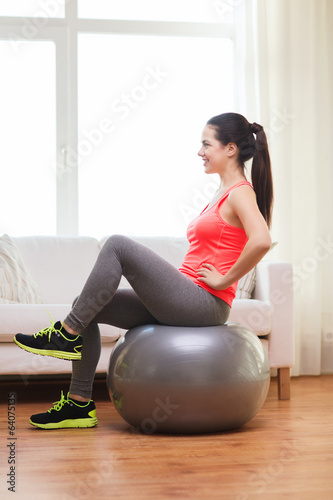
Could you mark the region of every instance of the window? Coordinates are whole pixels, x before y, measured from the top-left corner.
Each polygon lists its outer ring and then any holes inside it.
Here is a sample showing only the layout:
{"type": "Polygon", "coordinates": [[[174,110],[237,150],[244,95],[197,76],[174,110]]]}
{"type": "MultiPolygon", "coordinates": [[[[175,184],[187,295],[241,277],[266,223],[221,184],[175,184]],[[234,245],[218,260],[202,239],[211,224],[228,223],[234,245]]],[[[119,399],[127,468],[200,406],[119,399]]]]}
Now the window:
{"type": "Polygon", "coordinates": [[[0,16],[26,16],[34,20],[47,17],[64,17],[65,13],[65,0],[12,0],[8,1],[4,0],[0,0],[0,16]]]}
{"type": "Polygon", "coordinates": [[[55,85],[55,46],[53,42],[47,41],[30,42],[25,45],[24,49],[17,54],[9,41],[0,41],[0,56],[2,68],[2,76],[0,82],[0,106],[1,110],[0,129],[1,142],[0,155],[1,175],[0,224],[3,232],[24,235],[32,231],[36,234],[51,234],[56,232],[56,179],[54,166],[55,158],[55,104],[56,100],[55,85]]]}
{"type": "Polygon", "coordinates": [[[131,235],[184,235],[189,221],[195,212],[194,194],[215,182],[203,173],[202,161],[197,155],[201,140],[201,132],[206,121],[217,112],[230,110],[233,97],[232,49],[230,40],[208,38],[85,34],[79,36],[79,151],[79,209],[80,233],[100,236],[110,233],[123,233],[131,235]]]}
{"type": "Polygon", "coordinates": [[[215,114],[233,109],[233,34],[232,13],[228,0],[224,2],[199,0],[141,1],[139,11],[135,0],[89,2],[82,0],[38,0],[40,1],[0,3],[0,46],[4,78],[0,81],[2,102],[1,131],[6,143],[0,152],[2,185],[7,186],[0,202],[0,233],[7,232],[12,235],[35,234],[84,234],[99,237],[116,232],[131,235],[184,235],[187,225],[216,189],[216,180],[205,175],[197,152],[200,146],[202,128],[208,118],[215,114]]]}
{"type": "Polygon", "coordinates": [[[135,20],[167,21],[180,22],[216,22],[221,21],[228,22],[232,21],[234,0],[214,0],[210,1],[204,0],[124,0],[96,0],[92,3],[91,0],[79,0],[79,17],[84,18],[102,19],[135,20]]]}

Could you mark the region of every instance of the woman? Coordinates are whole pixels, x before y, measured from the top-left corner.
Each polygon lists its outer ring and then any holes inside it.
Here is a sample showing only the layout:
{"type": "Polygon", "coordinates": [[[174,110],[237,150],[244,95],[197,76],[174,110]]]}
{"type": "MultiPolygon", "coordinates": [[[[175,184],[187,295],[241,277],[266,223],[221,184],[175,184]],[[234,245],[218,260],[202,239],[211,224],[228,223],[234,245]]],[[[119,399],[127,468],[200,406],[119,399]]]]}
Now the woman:
{"type": "Polygon", "coordinates": [[[220,175],[220,186],[210,203],[188,227],[189,249],[179,270],[145,247],[125,237],[116,235],[109,238],[101,250],[95,265],[80,295],[74,303],[71,311],[63,322],[59,322],[31,336],[18,333],[13,340],[22,348],[33,353],[73,360],[73,373],[70,387],[67,397],[62,396],[60,401],[48,411],[31,417],[30,423],[41,428],[90,427],[97,424],[95,404],[91,399],[93,380],[101,349],[98,323],[105,323],[126,329],[145,324],[162,324],[184,326],[210,326],[223,324],[227,321],[234,297],[238,280],[255,266],[270,248],[271,242],[269,231],[271,217],[273,193],[270,160],[266,137],[262,126],[250,123],[241,115],[234,113],[226,113],[212,118],[207,123],[202,136],[202,145],[198,154],[202,157],[206,174],[220,175]],[[246,180],[244,170],[246,161],[253,158],[251,175],[252,185],[246,180]],[[132,289],[117,289],[122,275],[128,279],[132,289]]]}

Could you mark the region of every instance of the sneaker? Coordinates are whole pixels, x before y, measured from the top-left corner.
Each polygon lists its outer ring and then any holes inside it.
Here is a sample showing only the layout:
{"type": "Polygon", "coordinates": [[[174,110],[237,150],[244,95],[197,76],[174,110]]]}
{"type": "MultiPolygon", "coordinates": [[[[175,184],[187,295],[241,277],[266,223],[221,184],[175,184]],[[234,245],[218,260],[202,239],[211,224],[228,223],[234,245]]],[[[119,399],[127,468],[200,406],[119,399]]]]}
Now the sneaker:
{"type": "Polygon", "coordinates": [[[27,351],[35,354],[44,355],[67,360],[81,360],[82,339],[82,335],[72,335],[65,330],[60,321],[59,321],[54,324],[51,320],[51,327],[46,328],[32,335],[27,335],[19,333],[14,336],[14,342],[21,348],[27,351]]]}
{"type": "Polygon", "coordinates": [[[30,424],[39,428],[46,429],[80,428],[85,428],[97,426],[98,421],[96,417],[96,408],[94,403],[91,399],[88,403],[82,403],[69,398],[69,393],[66,399],[62,391],[60,401],[54,403],[53,407],[45,413],[36,414],[31,416],[30,420],[30,424]]]}

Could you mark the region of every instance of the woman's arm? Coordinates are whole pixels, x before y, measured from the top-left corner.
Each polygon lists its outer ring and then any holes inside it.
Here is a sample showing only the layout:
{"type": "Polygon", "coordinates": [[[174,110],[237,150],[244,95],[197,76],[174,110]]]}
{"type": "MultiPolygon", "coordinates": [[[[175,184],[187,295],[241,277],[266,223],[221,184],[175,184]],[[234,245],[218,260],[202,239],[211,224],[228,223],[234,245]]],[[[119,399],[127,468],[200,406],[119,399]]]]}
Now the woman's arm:
{"type": "Polygon", "coordinates": [[[233,212],[238,218],[246,233],[248,240],[240,256],[236,262],[225,275],[220,274],[215,267],[207,263],[202,264],[201,268],[197,270],[198,280],[206,284],[212,288],[221,290],[227,288],[237,281],[254,267],[263,257],[271,247],[271,237],[266,223],[258,208],[254,191],[248,186],[241,186],[231,192],[228,199],[231,208],[233,212]]]}

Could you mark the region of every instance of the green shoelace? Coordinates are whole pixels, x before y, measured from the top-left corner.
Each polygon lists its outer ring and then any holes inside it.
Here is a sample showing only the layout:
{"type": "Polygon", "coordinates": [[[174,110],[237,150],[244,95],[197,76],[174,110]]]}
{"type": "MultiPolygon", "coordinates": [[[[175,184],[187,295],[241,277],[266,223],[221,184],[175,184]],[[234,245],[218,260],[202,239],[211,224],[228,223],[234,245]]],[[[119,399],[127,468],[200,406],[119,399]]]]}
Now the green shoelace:
{"type": "Polygon", "coordinates": [[[51,326],[49,327],[47,327],[40,331],[34,334],[34,338],[41,336],[48,335],[48,339],[50,342],[51,336],[51,334],[57,332],[61,334],[62,332],[54,327],[55,324],[52,317],[50,313],[49,313],[51,320],[50,318],[51,326]]]}
{"type": "Polygon", "coordinates": [[[47,412],[51,413],[51,411],[60,411],[64,405],[68,400],[64,397],[63,391],[61,391],[61,399],[58,401],[53,403],[54,406],[47,412]]]}

